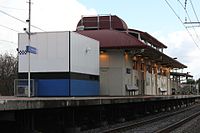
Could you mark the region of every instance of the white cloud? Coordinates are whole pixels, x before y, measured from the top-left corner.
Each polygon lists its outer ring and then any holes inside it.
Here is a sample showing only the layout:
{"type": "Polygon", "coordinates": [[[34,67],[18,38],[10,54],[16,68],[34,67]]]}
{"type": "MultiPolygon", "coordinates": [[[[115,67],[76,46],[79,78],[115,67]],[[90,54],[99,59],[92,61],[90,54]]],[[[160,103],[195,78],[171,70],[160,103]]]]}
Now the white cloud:
{"type": "Polygon", "coordinates": [[[95,15],[96,13],[97,12],[93,9],[88,9],[83,5],[76,0],[60,0],[56,1],[42,0],[34,0],[34,3],[32,7],[33,11],[32,23],[37,26],[41,27],[45,30],[75,30],[77,24],[81,17],[81,15],[95,15]]]}
{"type": "MultiPolygon", "coordinates": [[[[46,31],[58,31],[75,30],[77,24],[81,17],[81,15],[92,15],[97,14],[95,10],[93,9],[89,9],[85,6],[80,3],[76,0],[59,0],[55,1],[45,0],[32,0],[32,10],[31,21],[32,25],[36,26],[46,31]]],[[[11,0],[7,1],[3,0],[5,1],[0,1],[0,10],[1,10],[7,13],[24,21],[29,18],[28,17],[28,5],[27,0],[11,0]],[[12,7],[17,9],[4,8],[7,7],[12,7]]],[[[6,52],[16,54],[17,42],[18,37],[17,36],[18,33],[7,29],[0,26],[0,48],[0,53],[4,53],[6,52]],[[2,40],[6,40],[15,43],[4,42],[6,41],[1,41],[2,40]]],[[[0,21],[1,19],[0,25],[3,25],[18,31],[20,32],[24,32],[23,29],[24,28],[28,26],[28,24],[25,24],[6,15],[0,12],[0,21]]],[[[42,32],[41,31],[34,28],[31,29],[32,32],[38,31],[42,32]]]]}
{"type": "MultiPolygon", "coordinates": [[[[200,78],[200,70],[199,72],[200,64],[200,51],[195,44],[188,33],[184,30],[185,31],[178,31],[170,33],[167,35],[163,35],[158,33],[160,32],[156,32],[154,35],[158,37],[158,39],[166,45],[169,47],[165,50],[165,52],[166,54],[172,57],[177,57],[180,62],[188,66],[189,67],[183,70],[186,72],[191,72],[191,73],[194,77],[196,79],[200,78]]],[[[199,39],[196,36],[193,29],[191,29],[190,32],[193,36],[199,47],[200,47],[199,39]]],[[[196,28],[197,33],[200,33],[200,29],[199,32],[196,28]]]]}

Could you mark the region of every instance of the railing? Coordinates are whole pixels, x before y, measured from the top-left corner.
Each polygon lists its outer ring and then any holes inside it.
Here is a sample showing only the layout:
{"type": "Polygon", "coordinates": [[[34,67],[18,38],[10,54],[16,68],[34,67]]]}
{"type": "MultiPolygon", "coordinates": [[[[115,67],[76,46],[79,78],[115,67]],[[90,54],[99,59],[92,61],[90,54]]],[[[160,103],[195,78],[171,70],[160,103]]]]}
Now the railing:
{"type": "Polygon", "coordinates": [[[81,30],[84,29],[93,29],[91,28],[99,29],[100,27],[100,22],[104,22],[102,21],[106,22],[104,21],[109,22],[109,28],[112,29],[112,15],[110,14],[100,14],[96,16],[87,16],[83,15],[85,16],[82,15],[81,22],[81,26],[77,29],[81,30]],[[96,26],[94,27],[81,27],[84,26],[84,23],[87,22],[91,23],[96,22],[96,26]],[[82,19],[85,17],[94,17],[97,19],[95,20],[89,20],[91,21],[87,20],[82,19]],[[106,20],[100,20],[100,17],[108,17],[108,19],[106,20]]]}
{"type": "MultiPolygon", "coordinates": [[[[14,96],[24,96],[24,97],[28,96],[28,79],[15,79],[14,82],[14,96]]],[[[36,84],[35,80],[31,79],[30,81],[31,83],[31,87],[30,85],[31,93],[30,91],[31,95],[31,96],[35,96],[36,92],[36,84]]]]}

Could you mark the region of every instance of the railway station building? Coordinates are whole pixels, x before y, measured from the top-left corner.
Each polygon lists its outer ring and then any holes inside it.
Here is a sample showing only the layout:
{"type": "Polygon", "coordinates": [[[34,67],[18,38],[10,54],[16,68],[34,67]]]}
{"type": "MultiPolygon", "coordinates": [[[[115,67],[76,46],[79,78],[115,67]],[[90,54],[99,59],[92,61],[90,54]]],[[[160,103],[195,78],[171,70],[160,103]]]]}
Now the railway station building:
{"type": "Polygon", "coordinates": [[[163,52],[167,47],[167,46],[148,33],[143,31],[128,28],[127,24],[123,20],[117,16],[113,15],[106,15],[102,16],[98,15],[99,16],[88,16],[82,17],[78,23],[76,32],[83,35],[94,39],[100,42],[100,95],[125,95],[172,95],[172,88],[178,89],[178,81],[170,78],[170,72],[174,69],[182,69],[188,67],[175,59],[167,55],[163,52]]]}

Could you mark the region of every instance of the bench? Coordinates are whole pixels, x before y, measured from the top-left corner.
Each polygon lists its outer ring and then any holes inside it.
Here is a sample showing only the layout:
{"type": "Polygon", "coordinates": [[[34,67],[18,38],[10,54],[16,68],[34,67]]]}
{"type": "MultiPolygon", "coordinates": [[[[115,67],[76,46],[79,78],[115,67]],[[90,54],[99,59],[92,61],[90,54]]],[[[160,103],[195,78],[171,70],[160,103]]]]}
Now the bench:
{"type": "Polygon", "coordinates": [[[160,91],[162,95],[166,92],[167,92],[167,89],[165,88],[159,88],[160,91]]]}
{"type": "Polygon", "coordinates": [[[132,85],[125,85],[126,89],[129,92],[129,97],[130,95],[133,95],[133,93],[134,93],[134,96],[136,91],[138,91],[139,90],[138,87],[135,86],[132,86],[132,85]],[[134,92],[132,93],[132,92],[134,92]]]}

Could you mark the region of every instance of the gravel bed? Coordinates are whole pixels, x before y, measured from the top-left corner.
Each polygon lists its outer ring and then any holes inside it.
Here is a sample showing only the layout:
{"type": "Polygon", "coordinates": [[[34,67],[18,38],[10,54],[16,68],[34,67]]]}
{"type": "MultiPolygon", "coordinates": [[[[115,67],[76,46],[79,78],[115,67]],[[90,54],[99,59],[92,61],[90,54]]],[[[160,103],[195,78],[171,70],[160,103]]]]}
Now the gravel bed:
{"type": "MultiPolygon", "coordinates": [[[[167,118],[165,118],[161,120],[147,124],[143,126],[130,130],[124,133],[134,132],[135,133],[153,133],[159,129],[161,129],[168,126],[169,125],[176,122],[181,120],[191,115],[200,110],[200,109],[199,105],[197,108],[189,110],[189,111],[184,112],[180,114],[174,115],[176,116],[171,116],[167,118]]],[[[191,133],[191,130],[189,130],[189,128],[185,128],[190,131],[188,133],[191,133]]],[[[198,133],[200,132],[200,128],[198,129],[196,130],[199,131],[198,133]]],[[[194,128],[192,128],[190,129],[194,130],[194,128]]],[[[186,130],[183,132],[187,132],[186,130]]],[[[182,132],[184,131],[180,131],[178,132],[182,132]]],[[[197,125],[199,125],[198,122],[197,125]]]]}
{"type": "Polygon", "coordinates": [[[181,126],[177,129],[176,129],[170,133],[200,133],[200,116],[199,116],[194,119],[188,122],[181,126]]]}
{"type": "MultiPolygon", "coordinates": [[[[132,130],[124,131],[124,133],[153,133],[157,130],[167,126],[167,125],[171,125],[170,124],[178,121],[200,110],[200,106],[197,107],[199,108],[192,109],[188,111],[184,112],[180,113],[182,114],[176,114],[178,115],[168,117],[156,122],[153,122],[149,124],[144,125],[144,126],[133,129],[132,130]]],[[[163,114],[167,114],[171,112],[164,112],[154,115],[144,116],[146,117],[141,118],[131,121],[120,123],[112,125],[109,125],[105,124],[104,127],[101,127],[96,129],[92,129],[87,131],[83,131],[83,133],[96,133],[104,131],[109,128],[118,127],[118,126],[127,125],[131,123],[133,123],[141,121],[152,118],[160,116],[162,116],[163,114]]],[[[181,129],[173,132],[174,133],[183,133],[181,132],[187,133],[191,133],[191,129],[190,131],[189,128],[185,128],[189,130],[189,132],[185,130],[181,129]]],[[[197,124],[196,124],[197,126],[199,125],[199,128],[197,130],[199,132],[195,132],[193,133],[198,133],[200,132],[200,128],[200,124],[198,124],[200,122],[200,118],[199,116],[199,120],[197,124]]],[[[181,110],[186,108],[182,108],[178,110],[181,110]]],[[[190,128],[193,130],[195,130],[196,129],[190,128]]]]}
{"type": "Polygon", "coordinates": [[[150,114],[146,116],[141,116],[133,120],[128,121],[120,123],[118,123],[111,125],[106,124],[102,127],[98,128],[85,131],[82,131],[82,133],[101,133],[101,132],[106,130],[107,129],[116,127],[124,125],[128,125],[134,123],[135,123],[149,119],[153,119],[151,118],[162,116],[163,114],[167,114],[171,112],[161,112],[157,114],[150,114]]]}

